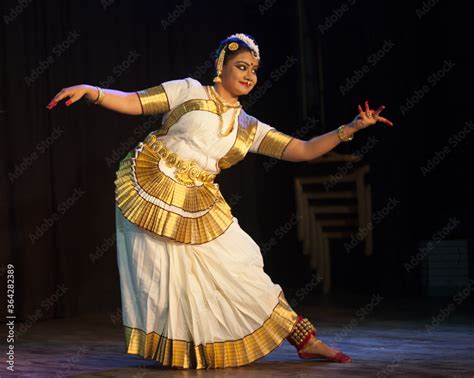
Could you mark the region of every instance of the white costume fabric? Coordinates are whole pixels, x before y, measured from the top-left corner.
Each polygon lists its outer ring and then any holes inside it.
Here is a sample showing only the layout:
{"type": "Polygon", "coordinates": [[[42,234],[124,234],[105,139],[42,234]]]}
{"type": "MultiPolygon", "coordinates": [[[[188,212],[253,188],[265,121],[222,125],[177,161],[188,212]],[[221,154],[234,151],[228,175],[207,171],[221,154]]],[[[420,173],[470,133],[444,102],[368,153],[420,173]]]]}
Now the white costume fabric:
{"type": "MultiPolygon", "coordinates": [[[[147,146],[141,143],[122,161],[119,171],[123,177],[117,179],[116,225],[117,229],[117,259],[120,276],[122,307],[126,352],[155,360],[165,366],[202,369],[242,366],[266,355],[279,346],[288,335],[296,322],[298,316],[289,306],[279,285],[272,282],[263,269],[263,260],[259,246],[240,227],[212,180],[205,182],[196,179],[194,184],[187,187],[176,181],[176,168],[167,164],[164,158],[155,163],[151,160],[141,159],[139,153],[148,154],[147,146]],[[167,182],[166,191],[160,192],[159,178],[167,182]]],[[[272,127],[241,112],[238,124],[227,137],[219,134],[219,117],[214,111],[204,86],[193,78],[164,82],[159,86],[138,92],[145,114],[164,113],[162,126],[152,137],[153,142],[159,141],[182,160],[192,160],[203,170],[215,174],[242,159],[248,151],[280,158],[291,137],[278,132],[272,127]]],[[[226,127],[232,120],[233,110],[229,109],[223,115],[226,127]]]]}

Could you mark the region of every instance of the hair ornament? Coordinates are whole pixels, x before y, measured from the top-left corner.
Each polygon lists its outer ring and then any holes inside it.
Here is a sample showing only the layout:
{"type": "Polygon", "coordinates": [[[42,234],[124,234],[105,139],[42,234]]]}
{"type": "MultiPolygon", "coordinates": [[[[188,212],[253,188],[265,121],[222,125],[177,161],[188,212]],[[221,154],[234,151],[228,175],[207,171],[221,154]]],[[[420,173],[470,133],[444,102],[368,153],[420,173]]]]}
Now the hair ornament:
{"type": "Polygon", "coordinates": [[[256,59],[260,60],[260,57],[259,48],[255,41],[249,37],[245,34],[241,33],[237,33],[228,37],[228,39],[232,38],[236,38],[244,42],[252,51],[252,52],[256,59]]]}

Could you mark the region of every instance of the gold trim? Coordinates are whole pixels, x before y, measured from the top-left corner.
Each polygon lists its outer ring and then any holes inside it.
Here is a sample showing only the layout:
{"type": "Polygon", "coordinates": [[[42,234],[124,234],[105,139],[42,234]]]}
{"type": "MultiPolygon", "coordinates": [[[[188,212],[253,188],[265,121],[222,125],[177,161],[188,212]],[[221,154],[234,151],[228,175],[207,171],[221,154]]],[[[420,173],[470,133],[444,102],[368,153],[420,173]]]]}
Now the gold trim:
{"type": "MultiPolygon", "coordinates": [[[[226,231],[233,221],[231,209],[218,189],[218,185],[212,183],[214,176],[207,176],[208,181],[199,186],[187,186],[175,181],[159,170],[158,162],[160,158],[148,143],[140,143],[138,147],[133,150],[121,161],[117,174],[115,195],[117,205],[126,219],[137,226],[156,234],[185,244],[200,244],[213,240],[226,231]],[[196,217],[186,216],[161,207],[156,201],[157,199],[190,213],[202,211],[207,213],[196,217]]],[[[218,169],[228,168],[243,159],[251,146],[256,133],[258,120],[242,111],[240,115],[237,135],[233,145],[222,159],[217,160],[218,169]]],[[[182,106],[184,112],[198,109],[203,110],[202,105],[211,103],[215,106],[214,101],[198,100],[191,100],[190,107],[182,106]]],[[[146,141],[155,140],[160,131],[153,133],[153,137],[147,137],[146,141]]],[[[178,162],[178,156],[174,154],[169,164],[178,162]]]]}
{"type": "Polygon", "coordinates": [[[276,158],[281,160],[284,151],[293,138],[279,131],[272,129],[265,135],[258,148],[257,153],[258,154],[264,155],[276,158]]]}
{"type": "Polygon", "coordinates": [[[187,212],[199,212],[208,209],[214,205],[219,195],[219,189],[211,183],[207,183],[200,186],[189,187],[178,183],[169,177],[160,170],[158,164],[159,159],[150,153],[149,148],[145,148],[135,156],[132,151],[120,164],[115,183],[119,192],[116,197],[117,200],[128,199],[128,196],[133,195],[138,191],[143,191],[151,202],[155,199],[161,200],[168,205],[177,207],[187,212]],[[152,159],[156,159],[154,165],[152,159]]]}
{"type": "Polygon", "coordinates": [[[170,109],[169,101],[165,91],[163,85],[156,86],[139,91],[136,92],[139,98],[142,109],[142,115],[149,115],[160,114],[168,112],[170,109]]]}
{"type": "Polygon", "coordinates": [[[157,131],[156,136],[162,136],[167,134],[170,127],[174,125],[183,115],[191,111],[195,110],[208,111],[218,115],[217,104],[212,100],[197,99],[193,99],[184,102],[176,107],[169,115],[166,119],[163,126],[157,131]]]}
{"type": "MultiPolygon", "coordinates": [[[[145,159],[146,166],[154,168],[162,158],[167,166],[175,168],[174,176],[177,181],[182,184],[191,187],[196,186],[197,181],[213,183],[216,174],[212,172],[203,169],[194,161],[181,159],[176,153],[172,152],[164,145],[162,141],[157,139],[156,132],[151,132],[146,138],[143,144],[147,145],[146,150],[152,154],[148,154],[149,159],[145,159]]],[[[153,171],[149,173],[153,174],[153,171]]]]}
{"type": "Polygon", "coordinates": [[[258,120],[254,117],[250,116],[242,110],[239,117],[239,124],[236,138],[234,144],[226,154],[225,156],[218,160],[218,167],[221,169],[226,169],[236,164],[244,158],[251,146],[256,134],[258,120]]]}
{"type": "Polygon", "coordinates": [[[117,174],[115,194],[116,202],[126,219],[137,226],[161,236],[167,237],[179,242],[189,244],[201,244],[216,238],[226,231],[233,221],[231,209],[222,196],[216,184],[205,182],[199,186],[188,187],[175,181],[160,171],[157,162],[153,163],[153,159],[158,159],[147,144],[141,144],[138,148],[132,151],[121,161],[117,174]],[[207,211],[202,215],[195,217],[188,217],[163,208],[155,200],[157,199],[188,212],[207,211]]]}
{"type": "Polygon", "coordinates": [[[138,354],[144,358],[156,360],[164,366],[201,369],[236,367],[249,364],[267,355],[280,345],[291,332],[297,320],[298,316],[288,304],[282,290],[278,296],[279,301],[269,316],[258,329],[240,339],[216,342],[196,345],[191,341],[172,339],[154,332],[146,333],[140,329],[124,326],[125,340],[125,352],[129,354],[138,354]]]}

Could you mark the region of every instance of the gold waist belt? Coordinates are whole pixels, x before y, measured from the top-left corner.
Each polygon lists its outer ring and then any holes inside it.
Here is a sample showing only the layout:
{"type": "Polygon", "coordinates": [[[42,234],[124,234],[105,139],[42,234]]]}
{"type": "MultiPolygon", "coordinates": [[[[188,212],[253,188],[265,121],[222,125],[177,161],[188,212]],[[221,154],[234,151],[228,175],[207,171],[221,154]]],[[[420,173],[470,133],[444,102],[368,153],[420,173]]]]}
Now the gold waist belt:
{"type": "Polygon", "coordinates": [[[212,183],[217,175],[213,173],[200,168],[198,164],[194,161],[181,159],[176,153],[169,151],[161,141],[157,139],[156,135],[152,133],[145,139],[144,143],[149,145],[152,150],[157,154],[158,160],[164,159],[166,165],[171,168],[176,168],[174,175],[175,179],[180,183],[187,186],[195,186],[196,181],[212,183]]]}

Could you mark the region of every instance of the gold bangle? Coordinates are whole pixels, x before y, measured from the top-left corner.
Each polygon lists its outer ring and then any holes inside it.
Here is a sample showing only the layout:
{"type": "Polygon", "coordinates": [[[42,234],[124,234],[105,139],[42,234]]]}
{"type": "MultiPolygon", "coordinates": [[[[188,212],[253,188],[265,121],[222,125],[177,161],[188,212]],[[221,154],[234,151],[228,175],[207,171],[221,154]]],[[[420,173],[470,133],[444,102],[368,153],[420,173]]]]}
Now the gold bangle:
{"type": "Polygon", "coordinates": [[[99,93],[97,98],[93,103],[97,105],[101,104],[105,96],[104,92],[101,87],[96,87],[99,93]]]}
{"type": "Polygon", "coordinates": [[[344,129],[345,125],[340,125],[337,130],[337,134],[340,140],[340,141],[344,142],[348,142],[352,140],[353,140],[353,134],[349,137],[346,136],[344,132],[344,129]]]}

